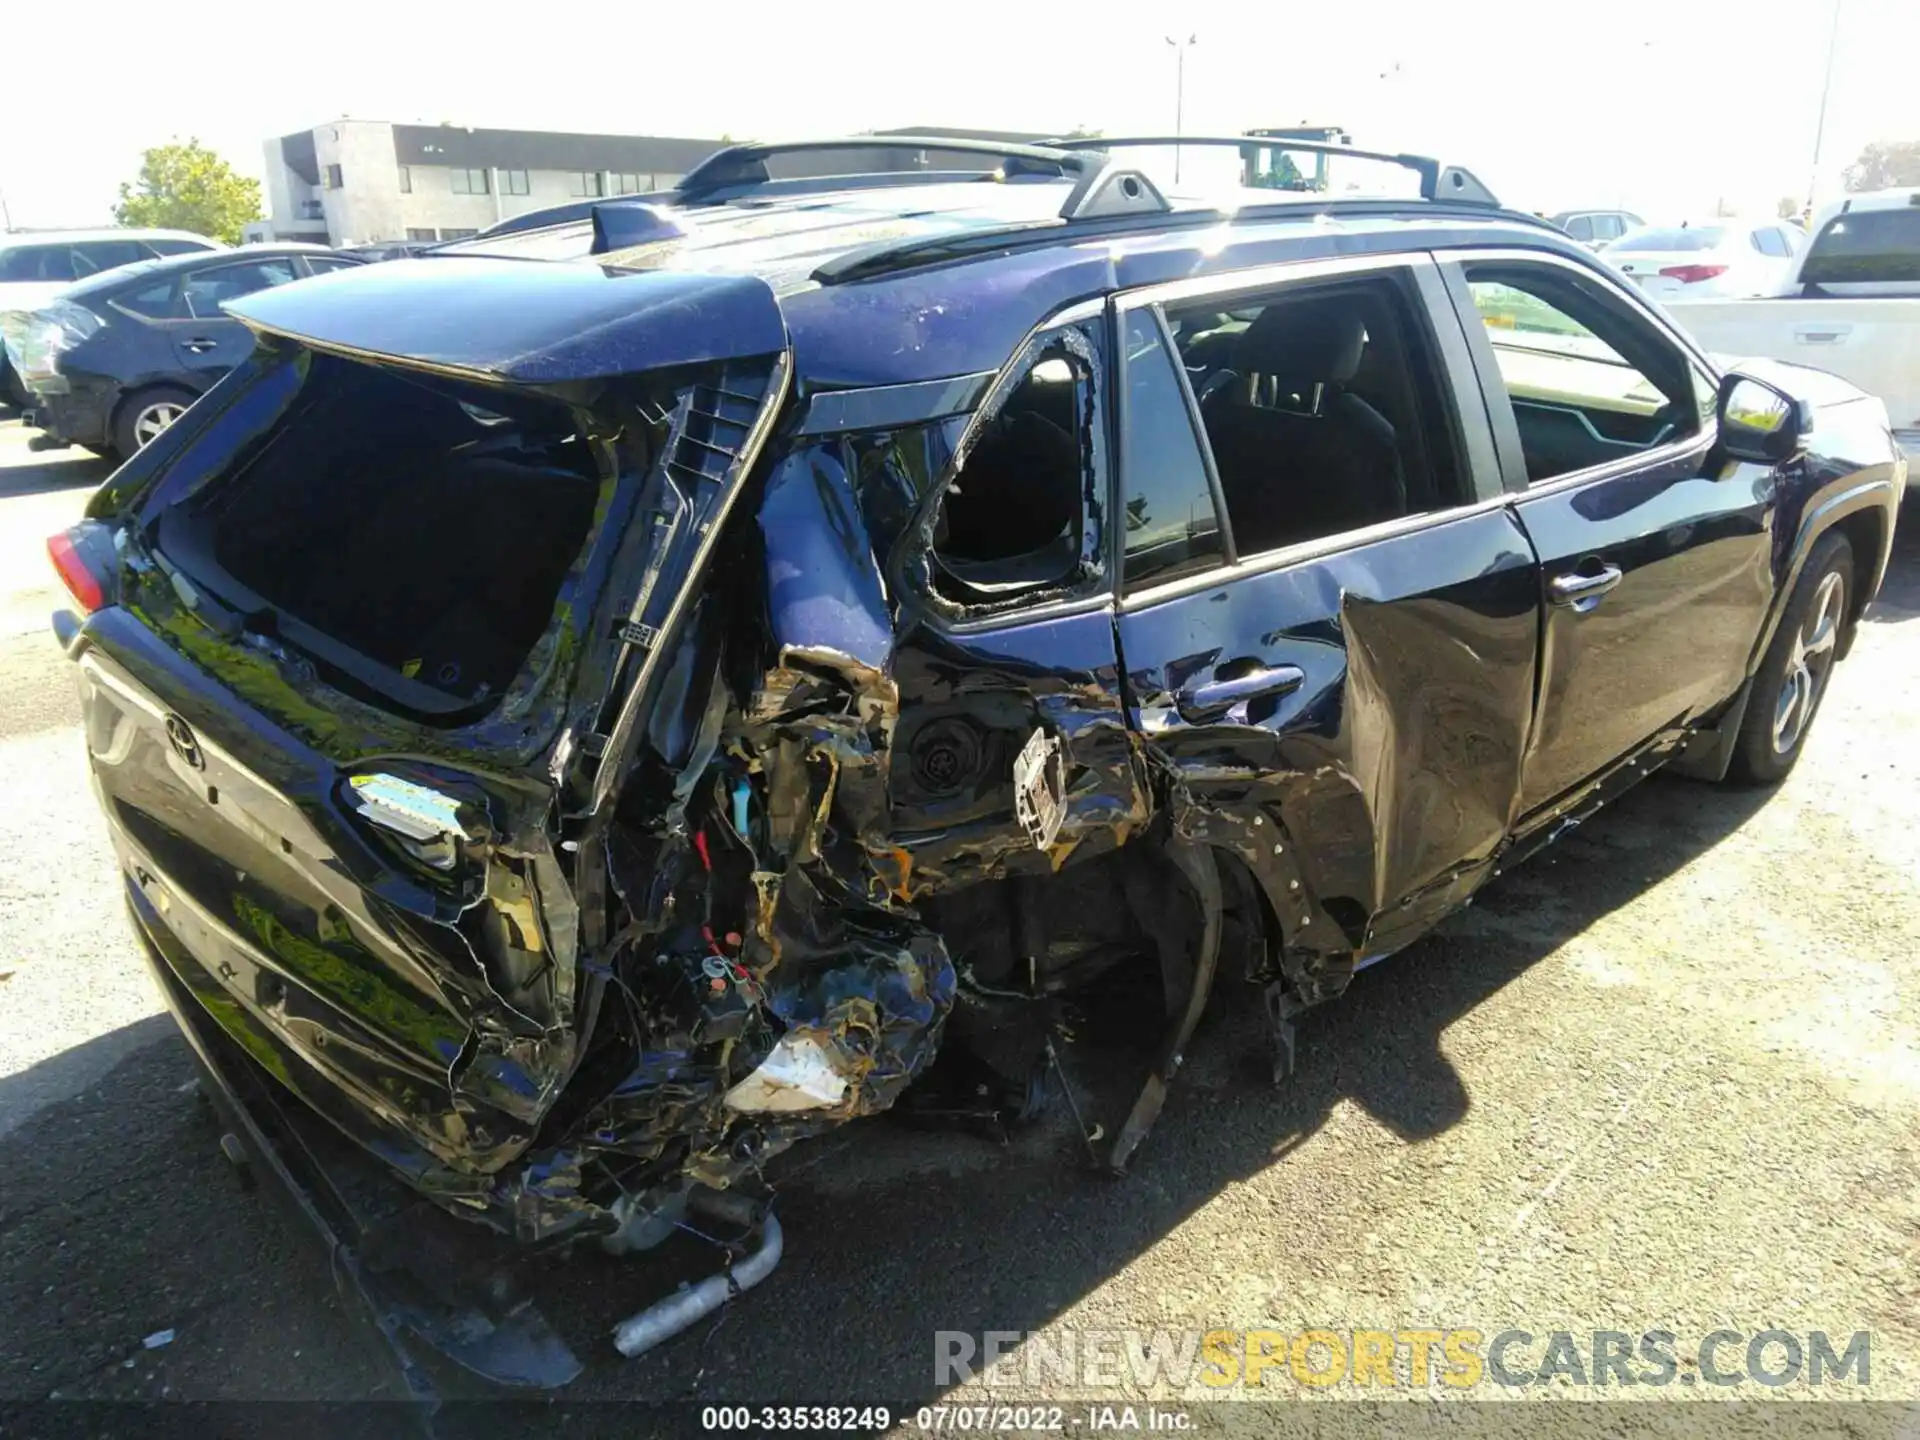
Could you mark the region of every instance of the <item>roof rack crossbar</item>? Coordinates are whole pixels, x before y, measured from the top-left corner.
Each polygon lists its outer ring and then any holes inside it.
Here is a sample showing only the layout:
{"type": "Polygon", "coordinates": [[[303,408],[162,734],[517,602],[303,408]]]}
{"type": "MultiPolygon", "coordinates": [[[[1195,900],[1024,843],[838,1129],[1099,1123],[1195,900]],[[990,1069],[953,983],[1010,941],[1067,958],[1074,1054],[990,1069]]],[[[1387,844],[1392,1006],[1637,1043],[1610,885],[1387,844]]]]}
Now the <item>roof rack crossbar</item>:
{"type": "Polygon", "coordinates": [[[1250,158],[1258,149],[1297,151],[1381,162],[1410,170],[1419,176],[1421,197],[1427,200],[1446,199],[1464,203],[1498,206],[1491,192],[1469,172],[1457,167],[1445,167],[1435,158],[1413,154],[1372,151],[1335,143],[1256,135],[1186,135],[1059,137],[1042,142],[1049,149],[1109,151],[1116,148],[1173,147],[1232,147],[1250,158]],[[1455,175],[1465,178],[1463,182],[1442,180],[1455,175]]]}
{"type": "Polygon", "coordinates": [[[676,188],[680,200],[699,200],[730,188],[763,184],[771,178],[765,161],[775,156],[860,151],[887,151],[977,154],[1013,164],[1001,166],[1010,173],[1046,173],[1076,177],[1089,168],[1087,158],[1060,147],[1047,147],[935,136],[875,135],[800,141],[739,144],[714,152],[683,177],[676,188]]]}

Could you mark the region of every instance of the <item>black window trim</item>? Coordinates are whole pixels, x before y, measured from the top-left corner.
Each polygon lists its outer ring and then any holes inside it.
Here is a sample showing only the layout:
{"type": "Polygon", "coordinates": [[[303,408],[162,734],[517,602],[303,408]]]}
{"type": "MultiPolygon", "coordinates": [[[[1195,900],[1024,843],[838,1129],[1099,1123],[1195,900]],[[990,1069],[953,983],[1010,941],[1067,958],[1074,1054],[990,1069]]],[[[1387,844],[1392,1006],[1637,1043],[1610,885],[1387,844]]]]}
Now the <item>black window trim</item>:
{"type": "MultiPolygon", "coordinates": [[[[1287,568],[1402,535],[1440,527],[1506,504],[1510,498],[1504,481],[1504,469],[1469,341],[1440,280],[1440,257],[1424,250],[1273,263],[1151,286],[1113,296],[1117,309],[1149,305],[1161,308],[1194,300],[1266,293],[1286,286],[1354,279],[1397,271],[1406,274],[1412,293],[1406,296],[1415,322],[1440,365],[1439,398],[1455,433],[1448,437],[1473,498],[1442,509],[1425,511],[1251,555],[1123,594],[1118,608],[1124,612],[1150,607],[1187,593],[1218,587],[1248,575],[1287,568]]],[[[1211,479],[1215,479],[1210,445],[1201,446],[1211,479]]],[[[1183,366],[1175,365],[1186,387],[1183,366]]]]}
{"type": "Polygon", "coordinates": [[[1493,349],[1467,285],[1466,266],[1488,264],[1553,267],[1572,273],[1648,323],[1718,390],[1722,375],[1702,351],[1635,289],[1598,263],[1590,264],[1556,251],[1510,247],[1487,247],[1436,252],[1441,277],[1450,296],[1469,349],[1508,493],[1513,496],[1549,494],[1641,471],[1697,452],[1703,460],[1718,439],[1716,417],[1706,417],[1697,433],[1668,443],[1530,484],[1510,404],[1493,349]]]}

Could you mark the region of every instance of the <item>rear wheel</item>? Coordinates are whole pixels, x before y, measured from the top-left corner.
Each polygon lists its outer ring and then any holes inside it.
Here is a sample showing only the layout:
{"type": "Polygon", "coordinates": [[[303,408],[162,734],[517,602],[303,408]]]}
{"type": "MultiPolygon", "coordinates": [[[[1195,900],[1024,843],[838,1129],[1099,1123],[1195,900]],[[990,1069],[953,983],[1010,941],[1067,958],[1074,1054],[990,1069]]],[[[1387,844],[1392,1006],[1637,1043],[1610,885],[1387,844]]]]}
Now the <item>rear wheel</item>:
{"type": "Polygon", "coordinates": [[[196,397],[190,392],[174,387],[155,387],[136,393],[121,404],[114,423],[114,445],[122,459],[128,458],[149,443],[179,418],[196,397]]]}
{"type": "Polygon", "coordinates": [[[1729,770],[1729,779],[1743,784],[1771,784],[1783,779],[1796,763],[1831,676],[1841,629],[1845,622],[1853,584],[1853,558],[1846,537],[1830,532],[1815,544],[1757,675],[1729,770]]]}

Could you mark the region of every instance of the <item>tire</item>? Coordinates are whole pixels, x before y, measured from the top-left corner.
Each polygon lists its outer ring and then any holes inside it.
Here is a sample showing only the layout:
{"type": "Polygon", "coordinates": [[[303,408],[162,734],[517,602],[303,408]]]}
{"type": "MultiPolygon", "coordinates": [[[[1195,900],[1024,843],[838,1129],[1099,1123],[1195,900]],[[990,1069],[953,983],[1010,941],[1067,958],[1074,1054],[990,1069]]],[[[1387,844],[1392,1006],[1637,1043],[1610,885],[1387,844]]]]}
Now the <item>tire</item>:
{"type": "Polygon", "coordinates": [[[1850,546],[1843,535],[1831,531],[1816,542],[1755,678],[1727,776],[1734,784],[1771,785],[1785,778],[1797,761],[1831,676],[1841,629],[1845,624],[1854,584],[1854,565],[1850,546]]]}
{"type": "Polygon", "coordinates": [[[178,387],[156,386],[135,393],[122,401],[113,420],[113,447],[122,460],[129,458],[149,440],[194,402],[197,397],[193,392],[178,387]]]}

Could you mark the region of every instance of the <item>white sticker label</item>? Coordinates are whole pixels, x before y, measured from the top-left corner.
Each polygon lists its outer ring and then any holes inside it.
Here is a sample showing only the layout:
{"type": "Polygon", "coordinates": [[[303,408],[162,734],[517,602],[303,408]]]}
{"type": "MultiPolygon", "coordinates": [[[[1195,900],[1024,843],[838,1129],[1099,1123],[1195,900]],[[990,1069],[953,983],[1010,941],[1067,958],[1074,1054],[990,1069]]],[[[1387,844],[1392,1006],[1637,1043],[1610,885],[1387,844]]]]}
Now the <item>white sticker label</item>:
{"type": "Polygon", "coordinates": [[[1051,846],[1061,827],[1065,814],[1064,760],[1061,742],[1042,729],[1035,729],[1016,758],[1013,772],[1017,818],[1037,848],[1043,851],[1051,846]]]}

